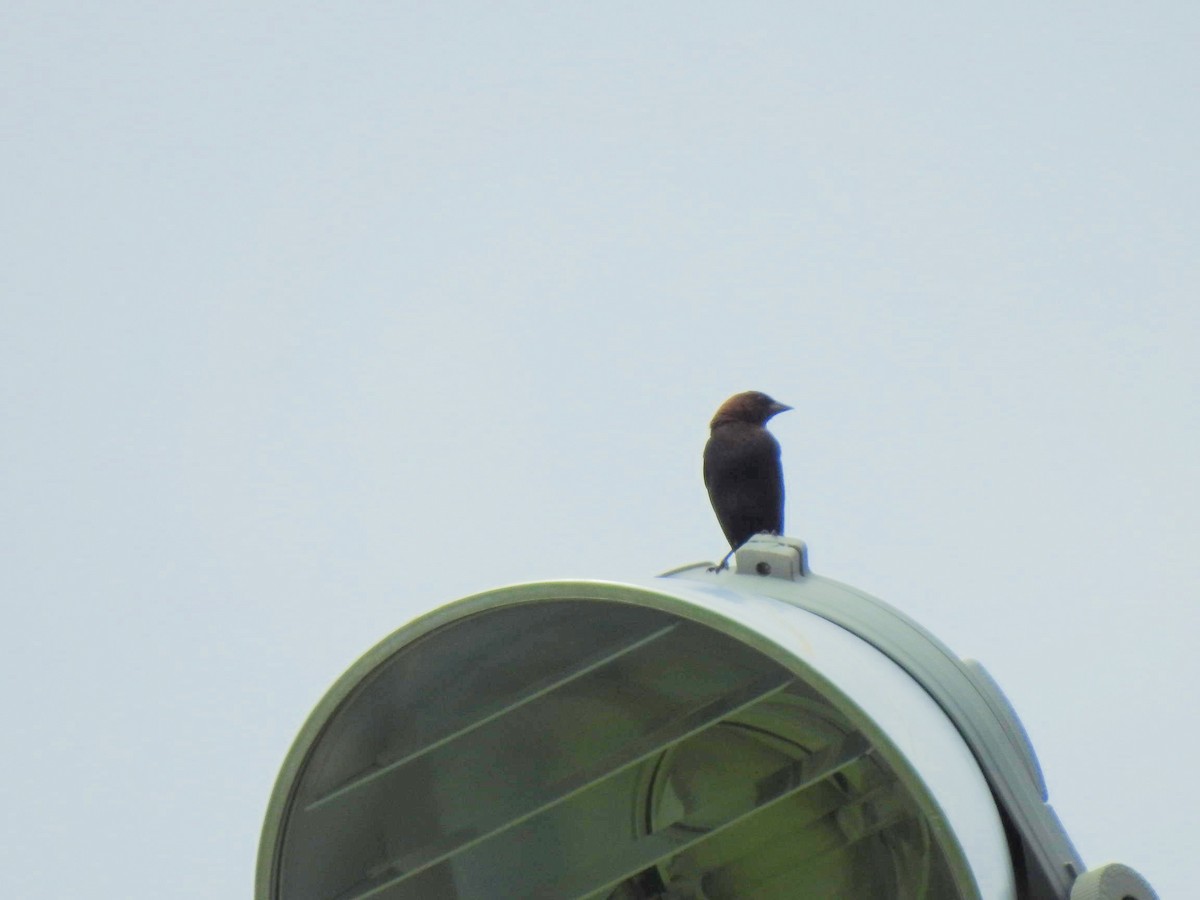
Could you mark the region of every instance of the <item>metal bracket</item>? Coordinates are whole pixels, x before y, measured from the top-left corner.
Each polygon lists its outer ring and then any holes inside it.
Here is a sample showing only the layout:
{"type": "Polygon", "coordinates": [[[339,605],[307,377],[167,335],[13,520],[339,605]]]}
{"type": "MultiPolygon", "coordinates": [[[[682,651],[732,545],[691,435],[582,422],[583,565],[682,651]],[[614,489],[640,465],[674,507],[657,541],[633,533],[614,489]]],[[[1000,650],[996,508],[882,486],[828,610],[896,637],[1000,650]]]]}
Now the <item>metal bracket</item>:
{"type": "Polygon", "coordinates": [[[755,535],[735,552],[736,572],[741,575],[754,575],[795,581],[810,574],[806,545],[803,541],[793,538],[768,534],[755,535]]]}

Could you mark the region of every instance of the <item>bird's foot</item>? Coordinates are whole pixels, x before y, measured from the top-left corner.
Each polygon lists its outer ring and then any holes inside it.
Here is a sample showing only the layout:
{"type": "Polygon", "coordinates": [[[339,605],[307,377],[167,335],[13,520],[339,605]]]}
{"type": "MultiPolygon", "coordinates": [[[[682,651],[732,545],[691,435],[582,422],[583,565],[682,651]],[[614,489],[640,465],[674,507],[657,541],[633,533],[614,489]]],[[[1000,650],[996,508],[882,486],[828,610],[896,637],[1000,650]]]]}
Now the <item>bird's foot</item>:
{"type": "Polygon", "coordinates": [[[733,556],[736,548],[727,553],[719,565],[707,568],[709,572],[718,573],[729,568],[729,561],[733,556]]]}

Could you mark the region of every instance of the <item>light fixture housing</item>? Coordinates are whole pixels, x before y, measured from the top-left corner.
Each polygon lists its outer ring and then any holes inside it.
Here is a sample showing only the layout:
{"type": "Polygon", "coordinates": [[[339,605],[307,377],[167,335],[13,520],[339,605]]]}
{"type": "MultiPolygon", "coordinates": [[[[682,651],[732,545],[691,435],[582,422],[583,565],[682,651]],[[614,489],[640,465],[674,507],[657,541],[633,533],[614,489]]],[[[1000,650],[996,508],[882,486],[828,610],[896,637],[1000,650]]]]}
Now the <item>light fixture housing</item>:
{"type": "Polygon", "coordinates": [[[707,900],[796,898],[1068,900],[1153,900],[1153,891],[1133,870],[1113,865],[1088,874],[1050,806],[1036,755],[1007,699],[980,665],[961,660],[912,620],[871,596],[809,572],[803,542],[763,534],[738,550],[735,571],[715,572],[701,563],[643,582],[560,581],[503,587],[442,606],[393,633],[356,662],[317,705],[285,760],[268,807],[258,860],[256,900],[568,900],[707,900]]]}

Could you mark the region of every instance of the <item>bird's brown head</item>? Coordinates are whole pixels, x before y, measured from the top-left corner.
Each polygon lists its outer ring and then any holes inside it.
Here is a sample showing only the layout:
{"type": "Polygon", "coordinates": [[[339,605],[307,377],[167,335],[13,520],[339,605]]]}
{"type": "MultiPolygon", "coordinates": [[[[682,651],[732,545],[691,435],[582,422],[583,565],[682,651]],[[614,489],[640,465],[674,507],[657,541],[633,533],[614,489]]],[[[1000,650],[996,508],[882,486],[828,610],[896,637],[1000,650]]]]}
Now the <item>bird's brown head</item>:
{"type": "Polygon", "coordinates": [[[766,394],[758,391],[746,391],[732,396],[719,407],[710,424],[710,428],[729,422],[739,422],[762,425],[777,414],[793,408],[776,401],[766,394]]]}

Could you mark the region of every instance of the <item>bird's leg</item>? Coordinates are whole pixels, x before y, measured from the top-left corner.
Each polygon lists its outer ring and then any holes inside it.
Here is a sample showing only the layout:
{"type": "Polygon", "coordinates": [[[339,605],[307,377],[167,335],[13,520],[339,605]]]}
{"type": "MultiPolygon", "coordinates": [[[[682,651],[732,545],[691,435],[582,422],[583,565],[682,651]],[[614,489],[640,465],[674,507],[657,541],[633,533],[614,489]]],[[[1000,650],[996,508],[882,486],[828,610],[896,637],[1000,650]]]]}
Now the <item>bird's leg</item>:
{"type": "Polygon", "coordinates": [[[737,548],[733,548],[729,552],[718,566],[710,566],[707,571],[712,572],[719,572],[729,568],[729,561],[737,548]]]}

